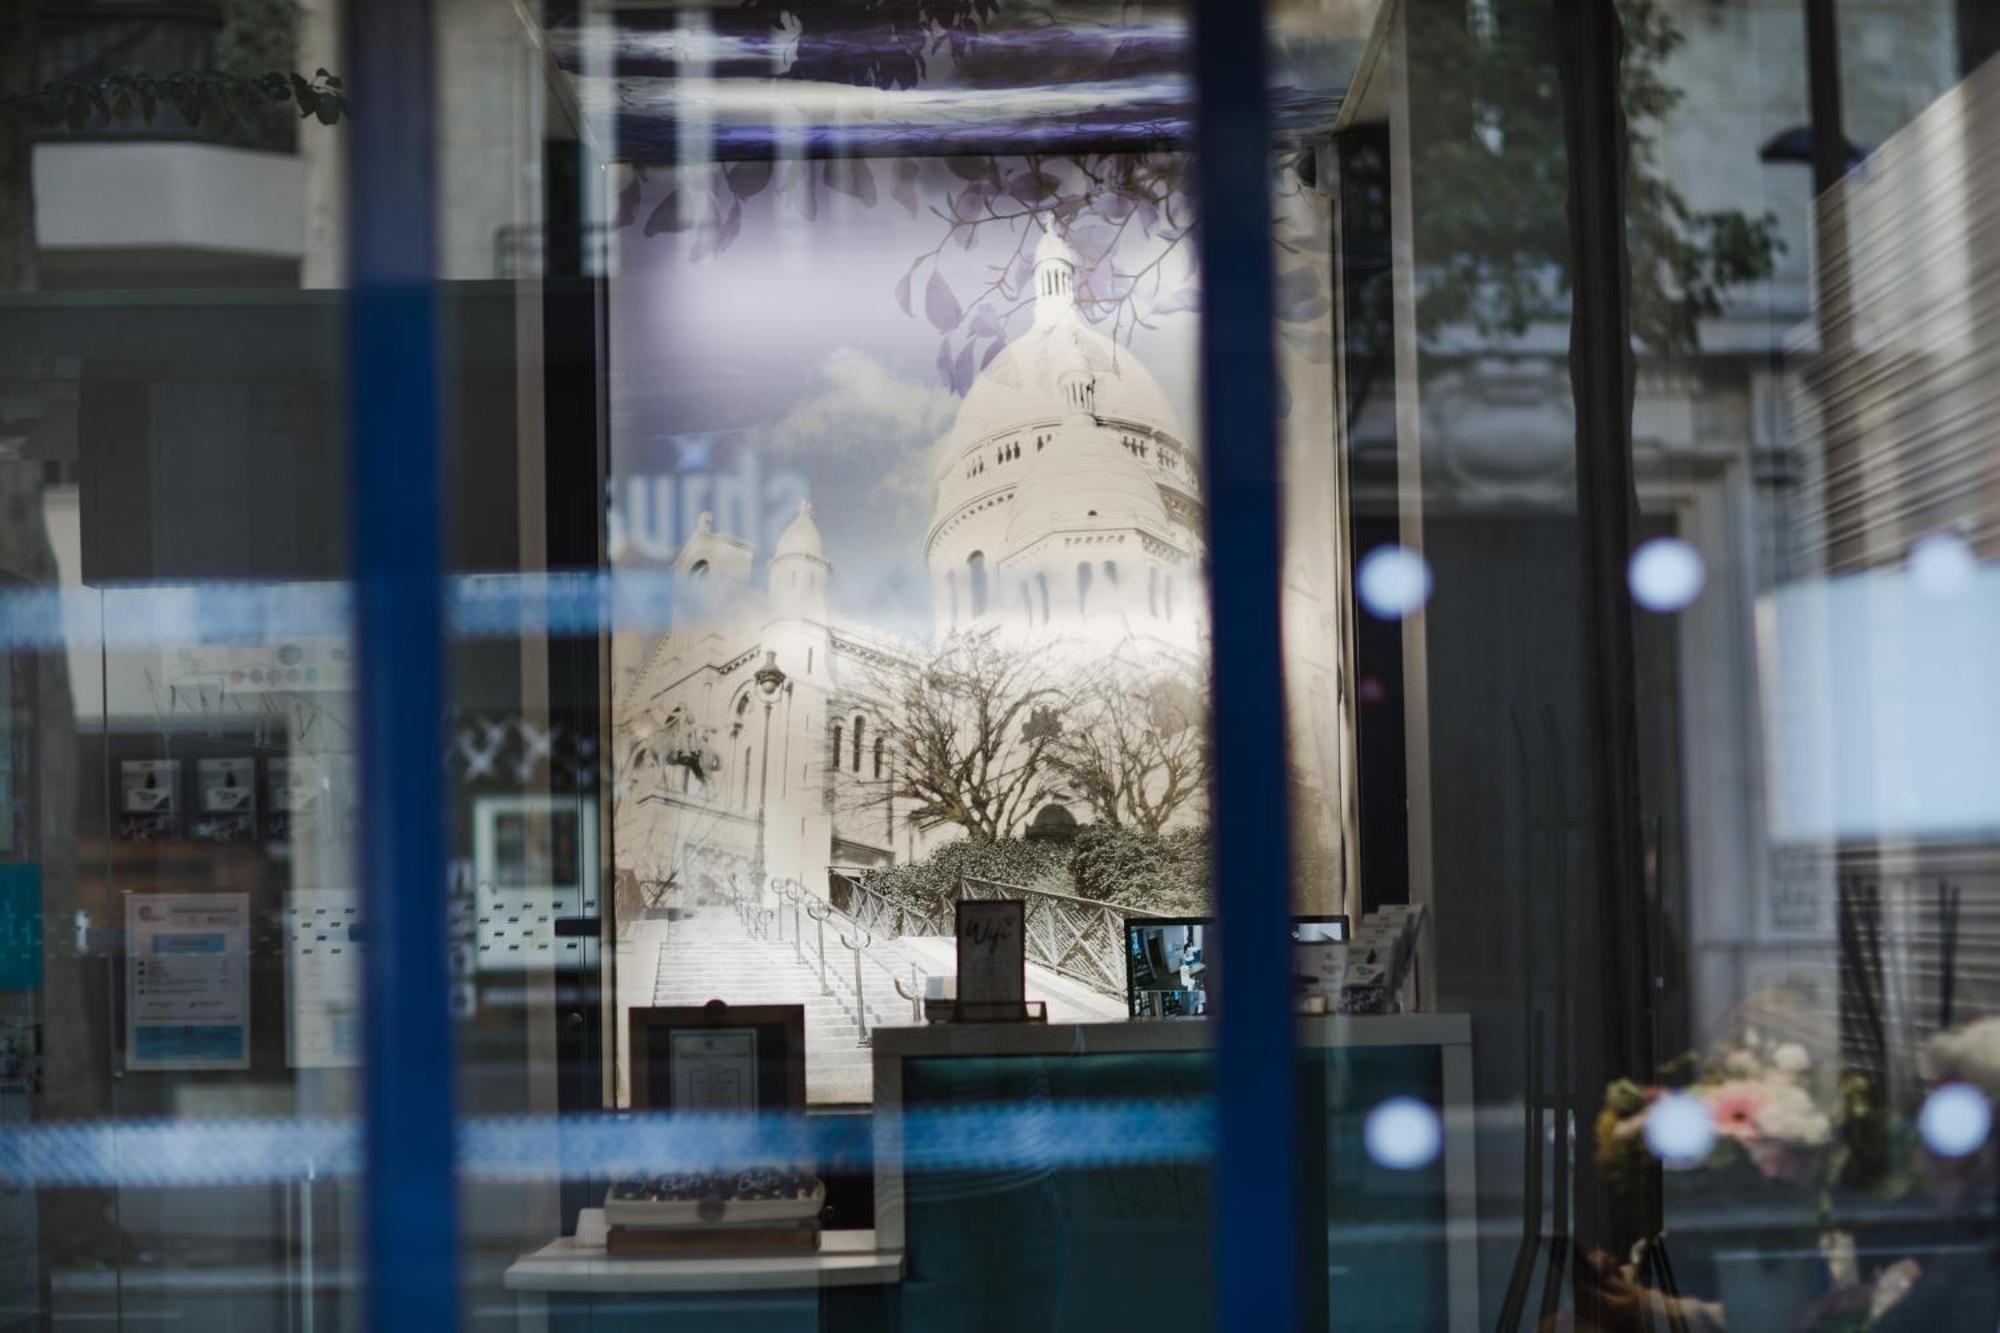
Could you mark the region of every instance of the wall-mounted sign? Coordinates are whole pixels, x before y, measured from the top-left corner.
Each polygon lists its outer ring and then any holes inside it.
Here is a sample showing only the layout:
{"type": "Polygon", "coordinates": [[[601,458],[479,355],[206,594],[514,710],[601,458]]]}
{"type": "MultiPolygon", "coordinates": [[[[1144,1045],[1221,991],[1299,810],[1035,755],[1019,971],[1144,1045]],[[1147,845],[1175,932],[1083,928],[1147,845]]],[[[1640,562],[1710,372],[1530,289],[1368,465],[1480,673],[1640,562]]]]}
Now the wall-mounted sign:
{"type": "Polygon", "coordinates": [[[120,761],[118,794],[119,836],[122,840],[143,842],[173,840],[181,835],[181,811],[179,791],[181,766],[179,760],[139,759],[120,761]]]}
{"type": "Polygon", "coordinates": [[[33,991],[43,985],[43,913],[41,867],[35,864],[0,864],[0,990],[33,991]]]}
{"type": "Polygon", "coordinates": [[[349,889],[294,889],[289,894],[286,911],[288,1024],[286,1053],[290,1067],[356,1067],[360,1062],[360,954],[358,893],[349,889]]]}
{"type": "Polygon", "coordinates": [[[246,1068],[249,1064],[248,895],[240,893],[200,894],[159,894],[125,893],[126,947],[126,1067],[133,1070],[246,1068]]]}
{"type": "Polygon", "coordinates": [[[595,798],[568,796],[480,796],[474,801],[475,961],[479,973],[521,971],[536,967],[580,968],[596,962],[597,939],[587,935],[558,934],[557,920],[593,918],[598,914],[598,834],[595,798]]]}
{"type": "Polygon", "coordinates": [[[204,758],[197,762],[192,833],[196,840],[224,842],[252,840],[256,834],[257,803],[256,796],[256,761],[249,757],[234,758],[204,758]]]}
{"type": "Polygon", "coordinates": [[[960,901],[956,907],[957,979],[955,1018],[959,1021],[1018,1021],[1024,1017],[1025,991],[1025,903],[1018,900],[960,901]]]}

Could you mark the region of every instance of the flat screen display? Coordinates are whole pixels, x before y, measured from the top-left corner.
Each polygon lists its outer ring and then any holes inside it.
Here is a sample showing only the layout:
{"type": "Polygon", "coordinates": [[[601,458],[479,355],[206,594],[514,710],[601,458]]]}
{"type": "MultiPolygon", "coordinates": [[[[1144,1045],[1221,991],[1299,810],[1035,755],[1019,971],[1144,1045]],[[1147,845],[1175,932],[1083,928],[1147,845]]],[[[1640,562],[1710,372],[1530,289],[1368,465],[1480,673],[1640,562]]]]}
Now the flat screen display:
{"type": "Polygon", "coordinates": [[[1292,936],[1295,942],[1344,942],[1350,937],[1350,920],[1346,914],[1330,915],[1296,916],[1292,920],[1292,936]]]}
{"type": "Polygon", "coordinates": [[[1206,935],[1210,924],[1206,919],[1170,920],[1127,921],[1126,938],[1129,1013],[1137,1019],[1167,1019],[1203,1017],[1208,1013],[1209,1001],[1206,935]]]}
{"type": "MultiPolygon", "coordinates": [[[[1129,1015],[1135,1019],[1175,1019],[1207,1016],[1211,1000],[1207,933],[1213,923],[1208,918],[1171,919],[1128,919],[1125,924],[1129,1015]]],[[[1350,934],[1350,918],[1344,914],[1293,917],[1292,936],[1295,942],[1345,942],[1350,934]]]]}

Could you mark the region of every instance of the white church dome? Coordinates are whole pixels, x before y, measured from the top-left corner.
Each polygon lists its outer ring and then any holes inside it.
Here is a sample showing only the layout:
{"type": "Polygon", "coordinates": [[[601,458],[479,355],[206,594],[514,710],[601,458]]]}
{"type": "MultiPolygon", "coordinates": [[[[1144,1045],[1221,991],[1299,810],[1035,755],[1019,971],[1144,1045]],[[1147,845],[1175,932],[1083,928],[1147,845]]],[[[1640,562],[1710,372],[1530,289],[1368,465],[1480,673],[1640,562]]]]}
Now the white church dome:
{"type": "Polygon", "coordinates": [[[823,562],[827,560],[824,540],[813,516],[813,507],[810,500],[801,501],[798,513],[776,541],[771,558],[775,561],[789,557],[804,557],[823,562]]]}
{"type": "Polygon", "coordinates": [[[1001,431],[1061,416],[1063,408],[1057,391],[1057,377],[1080,358],[1096,379],[1096,414],[1107,421],[1149,427],[1181,440],[1178,420],[1158,382],[1134,355],[1074,316],[1053,324],[1034,326],[1006,346],[974,381],[943,444],[943,453],[953,458],[966,447],[1001,431]]]}
{"type": "Polygon", "coordinates": [[[1011,467],[1002,473],[978,465],[982,445],[1018,437],[1025,461],[1031,465],[1037,426],[1052,426],[1072,410],[1063,398],[1063,380],[1078,369],[1087,368],[1092,382],[1094,415],[1108,427],[1138,426],[1181,441],[1178,421],[1157,381],[1129,350],[1119,348],[1073,315],[1049,325],[1036,325],[1004,348],[974,383],[937,450],[935,512],[941,518],[995,485],[1022,480],[1011,467]]]}
{"type": "Polygon", "coordinates": [[[1011,556],[1025,554],[1038,542],[1052,533],[1138,529],[1164,540],[1172,530],[1156,482],[1112,433],[1092,426],[1066,426],[1050,432],[1046,448],[1022,480],[1010,505],[1004,548],[1011,556]]]}
{"type": "Polygon", "coordinates": [[[937,450],[933,517],[926,548],[940,633],[995,616],[1015,617],[1039,627],[1114,610],[1152,612],[1151,588],[1199,554],[1200,484],[1173,410],[1159,384],[1134,355],[1085,323],[1077,309],[1075,259],[1052,228],[1035,251],[1033,321],[977,377],[937,450]]]}

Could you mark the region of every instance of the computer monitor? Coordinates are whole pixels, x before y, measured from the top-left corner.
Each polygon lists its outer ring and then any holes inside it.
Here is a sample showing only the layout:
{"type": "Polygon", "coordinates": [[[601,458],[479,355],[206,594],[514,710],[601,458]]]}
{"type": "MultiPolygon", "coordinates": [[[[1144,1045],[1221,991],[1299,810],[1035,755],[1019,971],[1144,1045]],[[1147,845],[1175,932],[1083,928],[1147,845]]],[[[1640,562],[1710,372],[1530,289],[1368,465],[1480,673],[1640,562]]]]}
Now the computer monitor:
{"type": "Polygon", "coordinates": [[[1136,918],[1125,921],[1129,1013],[1132,1018],[1153,1019],[1197,1018],[1207,1015],[1209,1002],[1205,936],[1212,922],[1205,918],[1136,918]]]}
{"type": "MultiPolygon", "coordinates": [[[[1157,1019],[1202,1017],[1208,1015],[1211,998],[1206,936],[1213,923],[1209,918],[1129,918],[1125,921],[1128,1009],[1131,1018],[1157,1019]]],[[[1294,942],[1343,942],[1350,937],[1350,918],[1343,914],[1294,916],[1291,931],[1294,942]]]]}
{"type": "Polygon", "coordinates": [[[1345,942],[1350,936],[1350,918],[1344,914],[1298,916],[1292,917],[1292,938],[1297,942],[1345,942]]]}

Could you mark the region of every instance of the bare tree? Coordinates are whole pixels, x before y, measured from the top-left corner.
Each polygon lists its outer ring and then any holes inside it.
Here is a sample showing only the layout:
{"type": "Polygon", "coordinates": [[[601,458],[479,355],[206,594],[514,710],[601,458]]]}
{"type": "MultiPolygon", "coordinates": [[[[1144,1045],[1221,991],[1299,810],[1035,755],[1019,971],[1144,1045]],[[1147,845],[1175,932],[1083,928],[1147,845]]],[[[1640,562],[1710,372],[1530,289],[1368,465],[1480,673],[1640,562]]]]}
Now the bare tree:
{"type": "Polygon", "coordinates": [[[1013,647],[989,629],[954,636],[916,666],[886,668],[872,693],[886,702],[878,722],[895,762],[871,800],[899,802],[904,817],[925,831],[954,823],[975,839],[990,841],[1018,833],[1043,804],[1062,795],[1063,776],[1050,759],[1060,740],[1068,693],[1050,665],[1050,655],[1013,647]]]}
{"type": "Polygon", "coordinates": [[[1050,762],[1101,822],[1129,825],[1157,834],[1184,809],[1199,810],[1205,802],[1210,772],[1205,683],[1197,665],[1173,661],[1163,666],[1134,662],[1129,654],[1114,654],[1089,670],[1075,685],[1058,742],[1050,752],[1050,762]]]}

